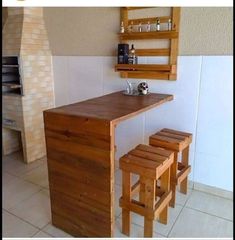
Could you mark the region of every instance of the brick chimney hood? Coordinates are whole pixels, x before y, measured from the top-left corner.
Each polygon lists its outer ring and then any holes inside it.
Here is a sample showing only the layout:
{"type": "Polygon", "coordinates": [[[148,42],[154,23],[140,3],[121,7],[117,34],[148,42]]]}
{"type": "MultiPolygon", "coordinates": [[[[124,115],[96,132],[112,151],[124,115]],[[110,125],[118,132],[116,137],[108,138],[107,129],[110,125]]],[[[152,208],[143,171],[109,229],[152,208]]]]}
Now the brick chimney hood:
{"type": "Polygon", "coordinates": [[[52,65],[52,58],[43,17],[43,8],[39,7],[8,7],[8,16],[5,24],[3,28],[3,39],[2,52],[3,56],[18,56],[18,60],[20,68],[20,74],[23,85],[23,96],[19,96],[3,95],[3,119],[11,120],[15,122],[14,130],[8,126],[3,126],[3,154],[8,154],[16,150],[16,146],[13,131],[17,131],[21,133],[21,139],[24,157],[24,162],[29,163],[46,155],[44,131],[43,116],[43,111],[54,107],[54,89],[52,65]]]}

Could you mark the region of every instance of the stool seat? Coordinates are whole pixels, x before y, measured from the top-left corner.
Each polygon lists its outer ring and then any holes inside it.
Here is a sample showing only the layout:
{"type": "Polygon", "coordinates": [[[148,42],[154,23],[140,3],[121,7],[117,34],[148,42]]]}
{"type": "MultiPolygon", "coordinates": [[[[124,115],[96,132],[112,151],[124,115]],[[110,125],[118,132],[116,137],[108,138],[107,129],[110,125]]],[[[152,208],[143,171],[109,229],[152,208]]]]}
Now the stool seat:
{"type": "Polygon", "coordinates": [[[134,149],[128,152],[127,154],[120,158],[120,169],[125,170],[129,169],[128,170],[133,173],[150,178],[154,179],[158,179],[161,174],[172,164],[174,160],[174,156],[173,152],[165,150],[161,148],[140,144],[134,149]]]}
{"type": "Polygon", "coordinates": [[[165,128],[152,135],[149,140],[151,145],[165,148],[180,152],[181,151],[187,147],[192,141],[192,134],[190,133],[183,132],[166,128],[165,128]]]}

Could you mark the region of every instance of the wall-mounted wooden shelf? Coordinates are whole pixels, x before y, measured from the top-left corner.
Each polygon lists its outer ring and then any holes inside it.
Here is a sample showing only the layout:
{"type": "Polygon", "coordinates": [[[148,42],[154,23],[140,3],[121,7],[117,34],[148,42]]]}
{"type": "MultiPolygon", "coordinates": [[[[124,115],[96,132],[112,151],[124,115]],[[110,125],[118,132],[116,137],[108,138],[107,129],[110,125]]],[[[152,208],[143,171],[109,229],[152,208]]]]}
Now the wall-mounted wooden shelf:
{"type": "Polygon", "coordinates": [[[121,71],[125,70],[130,71],[172,71],[170,70],[176,66],[174,65],[170,66],[172,65],[158,64],[119,64],[115,65],[115,71],[121,71]]]}
{"type": "Polygon", "coordinates": [[[174,31],[158,31],[154,32],[139,32],[125,33],[121,33],[119,34],[120,40],[136,40],[153,39],[174,39],[178,38],[178,32],[174,31]]]}
{"type": "Polygon", "coordinates": [[[120,72],[120,76],[123,78],[135,78],[152,79],[173,80],[177,80],[177,67],[178,45],[180,17],[180,7],[171,7],[171,15],[169,16],[152,17],[148,18],[144,18],[128,19],[128,12],[130,11],[137,10],[151,7],[121,7],[121,22],[123,22],[125,30],[127,30],[129,25],[148,24],[146,23],[155,24],[158,17],[161,23],[167,23],[170,18],[172,22],[172,30],[168,31],[161,31],[139,32],[131,32],[119,33],[119,38],[121,43],[126,43],[131,40],[160,40],[165,39],[170,41],[169,48],[150,49],[136,49],[136,56],[164,56],[169,57],[168,64],[134,64],[136,65],[128,64],[119,64],[115,65],[115,71],[120,72]]]}

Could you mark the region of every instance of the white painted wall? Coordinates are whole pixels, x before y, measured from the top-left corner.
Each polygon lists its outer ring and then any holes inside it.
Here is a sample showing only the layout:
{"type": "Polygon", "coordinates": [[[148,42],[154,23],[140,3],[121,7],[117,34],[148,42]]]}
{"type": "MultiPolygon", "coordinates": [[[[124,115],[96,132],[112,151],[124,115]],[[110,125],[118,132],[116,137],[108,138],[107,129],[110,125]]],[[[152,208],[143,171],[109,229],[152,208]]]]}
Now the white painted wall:
{"type": "MultiPolygon", "coordinates": [[[[174,94],[174,100],[119,124],[116,130],[116,144],[118,148],[116,156],[117,161],[121,155],[122,155],[139,143],[148,143],[148,137],[158,130],[164,127],[172,128],[193,133],[193,141],[190,152],[190,162],[192,166],[192,172],[189,177],[193,181],[227,190],[232,191],[233,187],[232,182],[232,169],[233,164],[232,157],[232,90],[233,78],[232,69],[233,61],[231,56],[212,56],[208,57],[200,56],[181,56],[178,60],[178,81],[170,81],[148,80],[149,87],[151,92],[174,94]]],[[[118,73],[115,73],[113,67],[116,62],[116,57],[98,57],[64,56],[53,56],[55,87],[55,98],[56,106],[64,105],[80,101],[99,96],[116,91],[122,90],[126,88],[125,80],[120,78],[118,73]]],[[[156,58],[141,58],[141,63],[152,63],[156,62],[156,58]]],[[[164,63],[166,58],[157,58],[158,62],[164,63]]],[[[133,81],[138,82],[141,80],[134,80],[133,81]]]]}

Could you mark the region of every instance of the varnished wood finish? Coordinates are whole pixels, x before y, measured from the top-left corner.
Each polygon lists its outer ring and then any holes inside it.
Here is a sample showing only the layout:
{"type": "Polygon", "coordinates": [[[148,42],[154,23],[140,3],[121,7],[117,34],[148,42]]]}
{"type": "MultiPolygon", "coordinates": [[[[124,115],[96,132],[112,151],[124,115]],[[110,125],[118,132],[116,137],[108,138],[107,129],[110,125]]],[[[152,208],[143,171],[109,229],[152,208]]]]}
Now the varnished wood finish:
{"type": "Polygon", "coordinates": [[[166,149],[174,151],[174,162],[171,167],[171,183],[170,187],[172,191],[172,198],[170,204],[171,208],[175,206],[176,185],[180,185],[180,191],[185,194],[187,194],[188,180],[188,176],[191,171],[191,167],[189,164],[189,147],[192,140],[192,135],[193,134],[176,130],[165,128],[155,134],[149,137],[149,141],[150,145],[157,147],[162,147],[166,149]],[[178,162],[178,152],[182,152],[181,162],[178,162]]]}
{"type": "MultiPolygon", "coordinates": [[[[123,177],[122,181],[123,189],[125,189],[121,198],[120,199],[120,207],[122,208],[122,212],[130,214],[131,211],[144,216],[144,237],[152,237],[153,233],[153,220],[159,218],[160,223],[166,224],[168,216],[168,206],[172,196],[172,192],[170,190],[170,168],[174,160],[174,152],[165,150],[163,149],[141,144],[134,149],[128,152],[127,154],[120,158],[120,162],[119,166],[124,175],[132,173],[138,174],[140,178],[138,182],[132,187],[130,187],[130,178],[123,177]],[[137,188],[139,191],[139,201],[130,198],[129,196],[133,196],[132,192],[136,191],[137,188]],[[161,178],[161,188],[157,187],[157,180],[161,178]],[[159,197],[157,202],[157,196],[159,197]]],[[[130,234],[130,219],[129,215],[125,214],[122,217],[123,226],[122,224],[123,233],[130,234]]]]}
{"type": "Polygon", "coordinates": [[[169,70],[173,67],[172,66],[164,64],[119,64],[115,65],[115,70],[118,71],[125,71],[123,70],[130,71],[171,71],[169,70]]]}
{"type": "MultiPolygon", "coordinates": [[[[171,41],[170,46],[171,51],[170,52],[170,56],[169,63],[177,66],[178,47],[179,43],[179,39],[177,38],[173,39],[173,38],[169,41],[171,41]]],[[[180,26],[180,7],[175,7],[173,8],[172,9],[172,30],[175,31],[179,32],[180,26]]],[[[173,70],[175,71],[171,71],[172,74],[176,74],[176,69],[173,70]]]]}
{"type": "Polygon", "coordinates": [[[168,66],[173,66],[166,70],[157,68],[155,69],[151,67],[145,67],[143,70],[142,66],[138,67],[138,66],[134,69],[125,68],[125,69],[119,66],[115,66],[115,71],[121,72],[120,73],[121,78],[153,79],[168,80],[177,80],[177,61],[179,40],[180,8],[178,7],[171,7],[171,12],[170,16],[159,16],[143,18],[128,18],[128,11],[142,9],[142,7],[122,7],[121,10],[121,20],[124,24],[125,28],[125,33],[119,33],[119,37],[120,43],[128,43],[129,41],[136,40],[140,41],[143,40],[156,40],[156,41],[165,39],[165,40],[169,41],[169,48],[161,49],[136,49],[136,56],[168,56],[168,66]],[[144,31],[140,32],[136,32],[130,31],[129,27],[132,25],[147,24],[156,24],[157,19],[159,19],[161,24],[166,24],[170,18],[172,22],[172,28],[169,30],[152,31],[148,32],[144,31]]]}
{"type": "Polygon", "coordinates": [[[113,237],[115,219],[114,206],[114,178],[115,128],[116,124],[122,121],[173,99],[173,95],[155,94],[150,94],[146,96],[138,97],[125,96],[120,92],[116,92],[111,94],[81,102],[45,111],[44,116],[48,168],[52,218],[52,224],[61,229],[76,237],[113,237]]]}
{"type": "Polygon", "coordinates": [[[177,39],[178,37],[178,32],[176,31],[161,31],[157,32],[157,31],[155,32],[139,32],[121,33],[119,34],[120,40],[133,40],[156,39],[177,39]]]}
{"type": "Polygon", "coordinates": [[[139,56],[169,56],[170,54],[170,49],[166,48],[160,48],[162,49],[158,48],[160,49],[136,49],[136,55],[139,56]]]}

